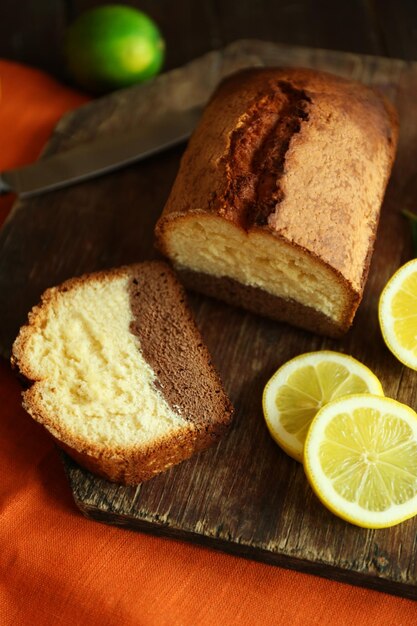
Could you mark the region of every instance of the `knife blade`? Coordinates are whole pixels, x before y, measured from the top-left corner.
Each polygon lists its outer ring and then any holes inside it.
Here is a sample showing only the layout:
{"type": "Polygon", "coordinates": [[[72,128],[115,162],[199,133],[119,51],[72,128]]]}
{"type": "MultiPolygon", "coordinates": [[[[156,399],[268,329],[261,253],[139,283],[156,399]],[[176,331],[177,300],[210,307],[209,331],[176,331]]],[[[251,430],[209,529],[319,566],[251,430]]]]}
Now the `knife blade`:
{"type": "Polygon", "coordinates": [[[107,173],[143,159],[186,141],[192,133],[202,113],[202,107],[196,107],[185,111],[170,111],[154,120],[148,121],[140,127],[126,131],[109,133],[63,152],[44,158],[30,165],[0,173],[0,194],[11,192],[18,193],[20,197],[25,198],[68,186],[107,173]]]}

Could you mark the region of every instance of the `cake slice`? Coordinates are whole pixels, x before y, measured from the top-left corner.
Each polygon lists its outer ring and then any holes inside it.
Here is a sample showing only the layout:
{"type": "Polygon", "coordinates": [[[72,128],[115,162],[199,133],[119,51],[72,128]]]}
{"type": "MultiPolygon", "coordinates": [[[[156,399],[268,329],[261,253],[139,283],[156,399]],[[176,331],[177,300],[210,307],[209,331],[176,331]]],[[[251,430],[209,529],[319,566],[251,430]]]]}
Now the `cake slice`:
{"type": "Polygon", "coordinates": [[[340,336],[349,328],[363,293],[375,239],[381,204],[395,154],[398,130],[395,112],[385,99],[364,85],[322,72],[305,69],[258,69],[245,70],[225,80],[211,99],[183,157],[177,178],[156,229],[156,245],[172,262],[186,286],[266,316],[330,336],[340,336]]]}
{"type": "Polygon", "coordinates": [[[211,362],[209,353],[187,307],[183,290],[169,267],[162,262],[147,262],[75,278],[45,292],[41,303],[30,312],[28,325],[22,327],[13,347],[12,361],[31,385],[23,394],[23,405],[32,417],[46,427],[60,445],[84,467],[112,481],[130,484],[142,482],[216,442],[231,422],[232,407],[211,362]]]}

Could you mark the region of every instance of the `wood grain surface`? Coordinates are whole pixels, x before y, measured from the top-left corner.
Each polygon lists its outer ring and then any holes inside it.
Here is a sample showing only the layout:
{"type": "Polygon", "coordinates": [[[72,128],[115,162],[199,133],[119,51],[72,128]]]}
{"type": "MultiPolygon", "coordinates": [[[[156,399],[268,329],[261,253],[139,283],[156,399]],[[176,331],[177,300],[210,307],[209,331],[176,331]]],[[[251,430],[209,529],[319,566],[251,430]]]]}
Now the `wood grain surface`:
{"type": "MultiPolygon", "coordinates": [[[[146,118],[170,107],[190,106],[206,99],[221,75],[243,65],[300,65],[324,69],[377,86],[397,105],[401,122],[399,152],[384,203],[377,242],[365,295],[353,327],[343,340],[329,340],[260,318],[211,299],[189,295],[197,322],[237,412],[234,427],[219,445],[136,488],[118,486],[92,476],[65,457],[65,463],[75,500],[85,515],[109,523],[198,542],[245,556],[417,599],[417,517],[391,529],[373,531],[357,528],[333,516],[320,504],[308,486],[302,467],[283,453],[272,441],[262,419],[261,396],[264,384],[276,368],[290,358],[303,352],[325,348],[349,353],[371,367],[381,379],[386,394],[416,408],[417,373],[402,367],[384,346],[377,323],[377,301],[383,285],[397,267],[412,255],[409,227],[400,214],[401,208],[416,209],[417,127],[415,123],[417,95],[417,64],[379,58],[248,41],[231,45],[222,53],[212,53],[147,85],[121,92],[90,104],[62,119],[44,154],[51,153],[116,129],[146,123],[146,118]]],[[[0,348],[8,352],[19,325],[44,289],[72,275],[156,256],[153,250],[153,228],[173,182],[182,150],[176,149],[103,178],[17,204],[0,236],[0,319],[0,348]]]]}
{"type": "MultiPolygon", "coordinates": [[[[417,61],[417,3],[413,0],[350,0],[346,2],[335,2],[331,0],[231,0],[175,0],[124,0],[123,3],[144,11],[156,21],[166,41],[166,53],[165,71],[179,66],[213,49],[222,47],[235,40],[248,37],[288,44],[331,49],[366,54],[374,54],[417,61]]],[[[70,23],[86,10],[105,4],[105,0],[21,0],[14,2],[6,1],[0,3],[0,56],[33,65],[52,73],[61,80],[69,81],[63,56],[66,29],[70,23]]]]}

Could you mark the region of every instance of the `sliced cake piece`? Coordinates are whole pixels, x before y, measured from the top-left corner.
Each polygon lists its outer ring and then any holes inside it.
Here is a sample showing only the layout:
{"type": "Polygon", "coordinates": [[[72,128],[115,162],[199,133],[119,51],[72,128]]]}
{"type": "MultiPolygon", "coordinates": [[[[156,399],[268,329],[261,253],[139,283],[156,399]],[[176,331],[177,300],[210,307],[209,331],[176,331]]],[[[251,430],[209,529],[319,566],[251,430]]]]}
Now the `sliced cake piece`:
{"type": "Polygon", "coordinates": [[[29,315],[29,323],[22,328],[14,344],[12,361],[32,385],[23,394],[23,405],[32,417],[46,427],[64,449],[83,466],[112,481],[133,484],[146,480],[217,441],[231,422],[232,408],[212,365],[210,357],[185,301],[185,296],[171,269],[162,262],[147,262],[75,278],[46,291],[41,302],[29,315]]]}
{"type": "Polygon", "coordinates": [[[211,99],[183,157],[178,175],[156,230],[157,247],[173,262],[186,286],[269,317],[328,335],[339,336],[349,328],[362,296],[373,248],[382,200],[394,158],[398,131],[394,109],[379,95],[364,85],[325,73],[306,69],[268,69],[246,70],[226,79],[211,99]]]}

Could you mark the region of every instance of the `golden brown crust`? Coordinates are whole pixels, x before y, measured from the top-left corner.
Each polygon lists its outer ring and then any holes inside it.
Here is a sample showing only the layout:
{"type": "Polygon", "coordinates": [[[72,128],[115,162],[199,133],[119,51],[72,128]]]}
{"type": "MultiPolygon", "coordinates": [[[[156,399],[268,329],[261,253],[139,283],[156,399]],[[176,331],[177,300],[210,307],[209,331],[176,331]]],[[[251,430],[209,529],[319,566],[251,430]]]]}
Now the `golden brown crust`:
{"type": "Polygon", "coordinates": [[[377,228],[381,203],[392,166],[398,137],[398,124],[394,108],[373,90],[359,83],[309,69],[246,69],[223,82],[212,98],[184,154],[175,184],[156,228],[156,242],[159,249],[169,257],[165,235],[178,218],[202,213],[215,215],[248,232],[258,228],[298,246],[338,274],[351,294],[351,319],[360,300],[367,275],[377,228]]]}
{"type": "Polygon", "coordinates": [[[153,445],[147,448],[139,447],[135,449],[124,450],[110,455],[103,455],[102,450],[98,450],[92,447],[87,451],[81,451],[71,447],[54,437],[56,443],[78,463],[93,473],[109,481],[129,485],[134,485],[149,480],[158,474],[206,449],[218,441],[229,426],[226,422],[218,426],[215,432],[208,432],[190,427],[185,427],[168,437],[163,438],[153,445]]]}
{"type": "MultiPolygon", "coordinates": [[[[172,271],[165,263],[157,262],[144,263],[86,275],[66,281],[59,286],[47,290],[42,296],[41,303],[33,308],[28,317],[28,324],[22,327],[14,344],[11,359],[12,363],[31,385],[23,394],[23,406],[35,420],[44,425],[54,438],[58,445],[68,452],[80,464],[108,480],[128,484],[136,484],[152,477],[158,473],[215,443],[230,425],[233,408],[222,388],[220,380],[210,361],[210,357],[189,310],[183,302],[183,290],[178,284],[172,271]],[[33,333],[43,326],[47,310],[53,308],[58,298],[63,294],[77,289],[87,281],[111,281],[114,277],[126,275],[135,279],[142,274],[147,274],[148,287],[153,275],[163,276],[171,282],[175,282],[170,293],[172,297],[160,305],[169,309],[171,315],[173,307],[179,306],[177,324],[183,323],[188,326],[190,342],[198,346],[198,356],[205,361],[206,385],[216,385],[217,393],[212,392],[217,403],[213,411],[208,410],[209,419],[193,421],[193,417],[187,415],[185,404],[182,408],[183,423],[173,428],[169,436],[160,437],[147,445],[118,446],[91,442],[69,429],[43,408],[38,375],[31,367],[26,357],[27,343],[33,333]]],[[[201,363],[198,369],[198,377],[202,374],[201,363]]],[[[192,364],[188,375],[192,376],[192,364]]],[[[159,390],[164,395],[163,385],[159,390]]]]}

